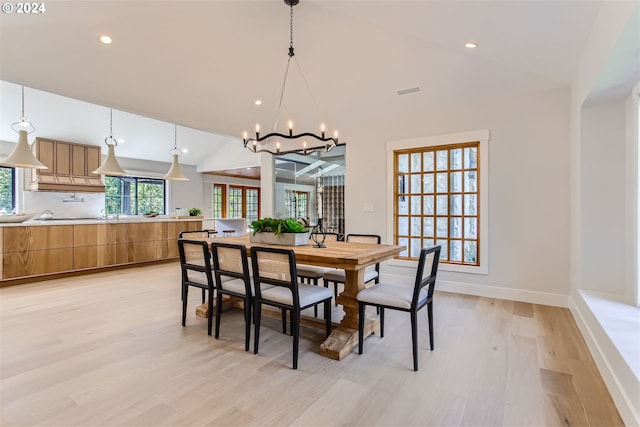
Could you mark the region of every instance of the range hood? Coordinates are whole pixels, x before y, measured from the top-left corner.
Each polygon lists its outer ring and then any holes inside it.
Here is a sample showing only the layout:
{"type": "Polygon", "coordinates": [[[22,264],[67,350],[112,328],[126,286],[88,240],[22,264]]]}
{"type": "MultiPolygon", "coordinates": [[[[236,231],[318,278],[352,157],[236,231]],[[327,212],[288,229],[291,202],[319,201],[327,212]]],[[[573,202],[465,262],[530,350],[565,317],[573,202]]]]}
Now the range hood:
{"type": "Polygon", "coordinates": [[[104,193],[105,187],[101,176],[91,172],[99,167],[101,158],[101,147],[74,143],[45,138],[37,138],[32,147],[36,157],[49,168],[47,169],[32,169],[30,188],[33,191],[81,192],[104,193]]]}

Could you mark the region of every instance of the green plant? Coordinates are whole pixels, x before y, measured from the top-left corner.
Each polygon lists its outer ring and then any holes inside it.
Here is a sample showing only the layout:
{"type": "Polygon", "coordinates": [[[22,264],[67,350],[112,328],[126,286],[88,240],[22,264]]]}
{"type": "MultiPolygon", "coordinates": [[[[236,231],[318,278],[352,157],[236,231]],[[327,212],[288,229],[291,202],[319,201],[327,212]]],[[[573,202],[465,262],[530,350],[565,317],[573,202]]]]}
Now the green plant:
{"type": "Polygon", "coordinates": [[[253,231],[253,236],[257,233],[266,233],[271,232],[278,236],[283,233],[302,233],[310,231],[303,224],[292,218],[281,219],[273,218],[264,218],[251,222],[250,227],[253,231]]]}
{"type": "Polygon", "coordinates": [[[197,216],[201,215],[201,210],[197,208],[192,208],[188,210],[190,216],[197,216]]]}

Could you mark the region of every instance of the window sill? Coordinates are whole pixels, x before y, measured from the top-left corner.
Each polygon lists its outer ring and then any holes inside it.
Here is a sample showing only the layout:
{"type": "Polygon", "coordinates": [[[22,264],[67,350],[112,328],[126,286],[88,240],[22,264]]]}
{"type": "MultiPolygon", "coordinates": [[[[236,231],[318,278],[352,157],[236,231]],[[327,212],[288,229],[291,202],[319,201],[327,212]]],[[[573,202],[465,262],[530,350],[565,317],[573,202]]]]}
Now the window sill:
{"type": "Polygon", "coordinates": [[[637,379],[640,379],[640,308],[618,301],[614,295],[610,295],[584,290],[580,292],[585,302],[615,347],[634,373],[637,379]]]}

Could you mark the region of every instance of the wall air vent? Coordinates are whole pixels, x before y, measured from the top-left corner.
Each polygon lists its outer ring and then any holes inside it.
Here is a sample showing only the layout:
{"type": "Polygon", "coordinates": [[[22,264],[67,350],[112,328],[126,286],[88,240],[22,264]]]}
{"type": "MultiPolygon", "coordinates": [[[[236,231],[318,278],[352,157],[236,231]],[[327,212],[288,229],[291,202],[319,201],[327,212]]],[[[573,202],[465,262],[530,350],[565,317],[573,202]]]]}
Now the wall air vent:
{"type": "Polygon", "coordinates": [[[408,88],[406,89],[398,90],[397,93],[399,95],[405,95],[407,94],[421,92],[421,88],[417,86],[415,87],[408,88]]]}

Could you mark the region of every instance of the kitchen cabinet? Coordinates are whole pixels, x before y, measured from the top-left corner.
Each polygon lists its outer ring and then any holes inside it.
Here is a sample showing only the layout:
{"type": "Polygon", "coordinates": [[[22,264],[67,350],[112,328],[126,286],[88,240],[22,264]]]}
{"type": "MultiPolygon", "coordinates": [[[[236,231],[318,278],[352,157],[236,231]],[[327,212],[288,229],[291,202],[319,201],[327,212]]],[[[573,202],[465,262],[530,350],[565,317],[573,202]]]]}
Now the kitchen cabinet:
{"type": "Polygon", "coordinates": [[[0,227],[0,287],[7,281],[37,276],[65,273],[89,272],[96,269],[113,266],[133,265],[139,263],[174,259],[178,258],[177,241],[180,232],[198,230],[202,228],[202,220],[159,220],[143,221],[135,220],[130,222],[124,221],[66,225],[20,225],[0,227]]]}
{"type": "Polygon", "coordinates": [[[35,226],[11,227],[3,227],[3,278],[11,278],[45,274],[73,270],[73,225],[47,227],[35,226]]]}
{"type": "Polygon", "coordinates": [[[104,185],[100,176],[91,172],[100,166],[101,151],[99,147],[41,138],[37,138],[32,148],[37,158],[49,168],[42,170],[32,169],[30,189],[41,191],[97,192],[104,192],[104,185]]]}

